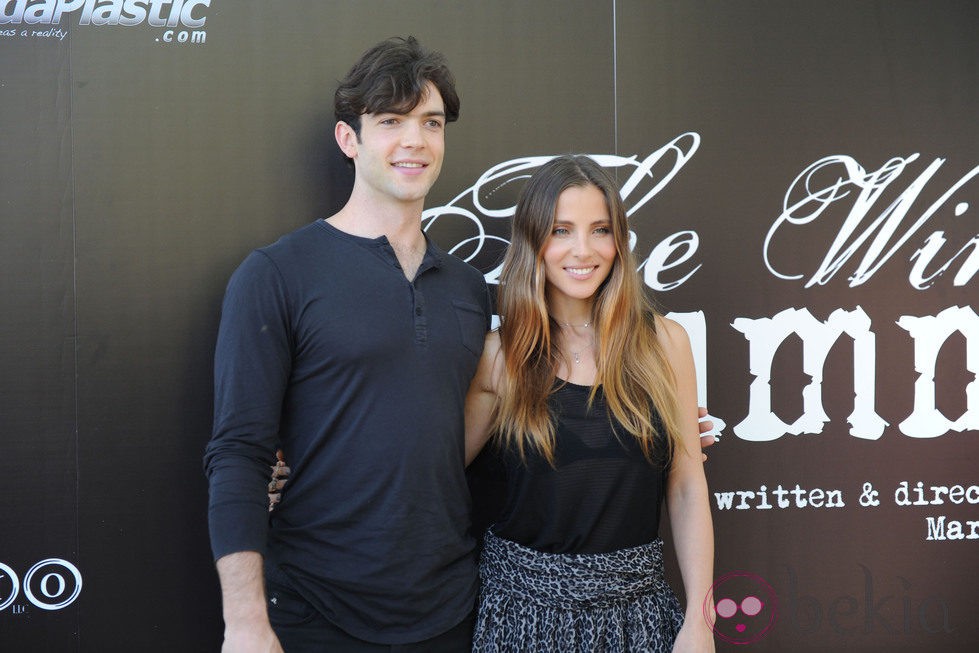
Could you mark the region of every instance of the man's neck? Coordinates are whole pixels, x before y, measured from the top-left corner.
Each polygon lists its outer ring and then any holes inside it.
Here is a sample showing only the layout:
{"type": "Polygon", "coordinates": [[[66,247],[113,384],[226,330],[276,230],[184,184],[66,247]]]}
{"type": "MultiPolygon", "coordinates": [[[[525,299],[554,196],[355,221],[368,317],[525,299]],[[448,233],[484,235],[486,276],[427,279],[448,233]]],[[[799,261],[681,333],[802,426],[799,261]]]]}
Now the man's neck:
{"type": "Polygon", "coordinates": [[[427,247],[425,237],[421,230],[422,202],[416,205],[367,203],[358,201],[353,195],[350,201],[337,213],[327,219],[330,224],[340,230],[353,235],[368,238],[386,237],[394,250],[405,274],[409,280],[413,279],[427,247]]]}
{"type": "Polygon", "coordinates": [[[376,199],[363,197],[356,189],[342,209],[328,219],[331,224],[344,232],[363,237],[374,238],[385,236],[391,241],[407,244],[425,240],[421,235],[421,216],[423,208],[423,201],[408,203],[393,201],[377,201],[376,199]]]}

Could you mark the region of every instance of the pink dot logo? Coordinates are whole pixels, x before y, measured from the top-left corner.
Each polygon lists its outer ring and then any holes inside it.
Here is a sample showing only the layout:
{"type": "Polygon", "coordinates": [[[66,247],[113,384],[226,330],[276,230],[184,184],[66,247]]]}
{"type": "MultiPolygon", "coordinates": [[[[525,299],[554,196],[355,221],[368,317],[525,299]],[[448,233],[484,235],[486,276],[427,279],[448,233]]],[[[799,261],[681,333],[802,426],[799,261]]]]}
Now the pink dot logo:
{"type": "Polygon", "coordinates": [[[733,571],[715,581],[704,600],[703,609],[705,618],[715,634],[725,641],[736,644],[747,644],[757,641],[766,635],[774,625],[777,615],[777,598],[771,586],[760,576],[744,571],[733,571]]]}

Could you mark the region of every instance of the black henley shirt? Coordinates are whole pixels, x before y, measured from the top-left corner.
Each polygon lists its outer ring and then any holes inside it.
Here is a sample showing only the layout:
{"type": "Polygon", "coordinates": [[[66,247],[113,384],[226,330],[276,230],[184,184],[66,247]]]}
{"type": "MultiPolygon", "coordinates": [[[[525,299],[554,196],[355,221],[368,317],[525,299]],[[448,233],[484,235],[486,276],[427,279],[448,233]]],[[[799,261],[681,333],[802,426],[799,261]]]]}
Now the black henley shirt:
{"type": "Polygon", "coordinates": [[[477,585],[473,539],[469,536],[470,500],[464,473],[464,397],[480,356],[491,313],[488,292],[480,272],[430,243],[413,282],[405,278],[387,238],[367,239],[344,233],[321,219],[251,253],[231,278],[225,296],[215,358],[214,434],[206,449],[205,466],[210,484],[209,523],[215,559],[237,551],[257,551],[265,555],[266,577],[300,593],[331,621],[358,638],[385,644],[421,641],[450,629],[472,611],[477,585]],[[277,508],[269,518],[266,495],[270,462],[280,445],[293,471],[277,508]]]}

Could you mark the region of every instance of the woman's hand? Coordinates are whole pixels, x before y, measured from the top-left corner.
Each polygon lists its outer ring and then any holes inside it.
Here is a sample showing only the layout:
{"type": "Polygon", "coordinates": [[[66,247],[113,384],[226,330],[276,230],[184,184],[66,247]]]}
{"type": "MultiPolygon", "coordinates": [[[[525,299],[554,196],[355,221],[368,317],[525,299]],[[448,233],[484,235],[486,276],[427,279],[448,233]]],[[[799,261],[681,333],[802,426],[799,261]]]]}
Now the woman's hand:
{"type": "Polygon", "coordinates": [[[280,448],[277,452],[277,462],[271,466],[271,479],[268,486],[269,506],[269,512],[273,511],[275,506],[281,500],[281,491],[284,487],[291,470],[286,464],[283,457],[283,452],[280,448]]]}
{"type": "Polygon", "coordinates": [[[703,616],[698,614],[692,617],[688,615],[675,641],[672,649],[673,653],[714,653],[715,649],[713,633],[703,616]]]}

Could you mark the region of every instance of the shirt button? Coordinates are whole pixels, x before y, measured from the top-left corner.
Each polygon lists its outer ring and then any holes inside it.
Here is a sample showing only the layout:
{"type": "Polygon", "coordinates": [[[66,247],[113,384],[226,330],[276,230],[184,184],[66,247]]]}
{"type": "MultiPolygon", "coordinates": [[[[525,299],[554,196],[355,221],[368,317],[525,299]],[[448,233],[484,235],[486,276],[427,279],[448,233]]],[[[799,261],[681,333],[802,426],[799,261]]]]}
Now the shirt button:
{"type": "Polygon", "coordinates": [[[419,316],[422,315],[422,308],[420,307],[416,307],[415,312],[415,314],[419,316]]]}

